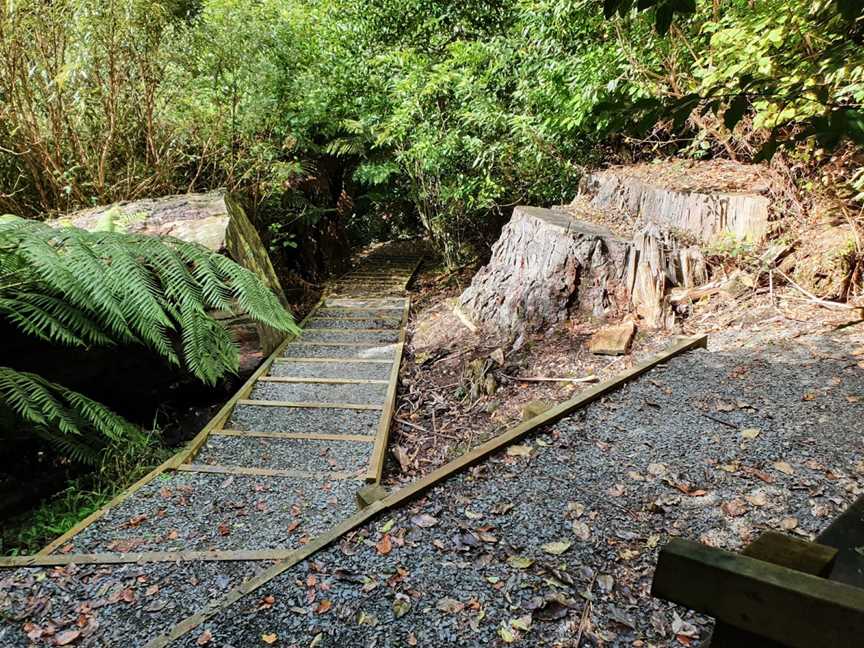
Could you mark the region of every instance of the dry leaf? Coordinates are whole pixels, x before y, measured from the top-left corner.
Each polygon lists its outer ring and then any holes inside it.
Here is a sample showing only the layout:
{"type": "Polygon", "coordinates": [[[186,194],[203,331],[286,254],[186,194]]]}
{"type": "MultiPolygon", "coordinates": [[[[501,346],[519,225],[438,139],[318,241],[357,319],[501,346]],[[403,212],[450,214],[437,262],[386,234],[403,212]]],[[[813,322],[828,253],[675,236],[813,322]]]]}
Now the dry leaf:
{"type": "Polygon", "coordinates": [[[376,545],[377,552],[381,555],[386,555],[390,553],[392,548],[392,544],[391,540],[390,535],[385,533],[376,545]]]}
{"type": "Polygon", "coordinates": [[[530,446],[520,445],[512,445],[507,448],[506,454],[509,456],[519,456],[530,457],[534,449],[530,446]]]}
{"type": "Polygon", "coordinates": [[[276,633],[261,634],[261,639],[265,644],[272,645],[279,639],[276,633]]]}
{"type": "Polygon", "coordinates": [[[422,528],[426,528],[434,526],[438,523],[438,519],[430,515],[426,514],[419,514],[412,517],[411,521],[414,525],[422,528]]]}
{"type": "Polygon", "coordinates": [[[741,434],[742,438],[747,439],[751,439],[751,440],[756,438],[760,435],[761,431],[759,428],[746,428],[741,430],[741,434]]]}
{"type": "Polygon", "coordinates": [[[798,522],[797,518],[793,517],[786,517],[781,520],[780,526],[783,530],[790,531],[798,527],[798,522]]]}
{"type": "Polygon", "coordinates": [[[436,603],[436,607],[439,611],[452,614],[458,613],[464,609],[464,604],[454,599],[447,597],[441,599],[436,603]]]}
{"type": "Polygon", "coordinates": [[[572,522],[572,529],[577,538],[582,541],[586,541],[589,540],[591,534],[590,529],[586,523],[578,520],[572,522]]]}
{"type": "Polygon", "coordinates": [[[54,645],[59,646],[65,646],[75,641],[81,635],[81,631],[76,629],[71,629],[62,632],[55,636],[54,641],[54,645]]]}
{"type": "Polygon", "coordinates": [[[722,503],[721,508],[725,514],[731,517],[737,517],[742,515],[747,512],[747,506],[744,500],[740,498],[736,498],[722,503]]]}
{"type": "Polygon", "coordinates": [[[653,476],[658,477],[666,473],[667,469],[666,465],[662,463],[650,463],[647,469],[648,473],[653,476]]]}
{"type": "Polygon", "coordinates": [[[534,561],[530,558],[519,556],[510,556],[507,560],[508,564],[512,567],[518,569],[526,569],[532,565],[534,561]]]}
{"type": "Polygon", "coordinates": [[[211,641],[213,637],[212,633],[208,630],[204,630],[201,634],[196,641],[197,645],[202,646],[207,645],[211,641]]]}
{"type": "Polygon", "coordinates": [[[778,461],[773,464],[773,467],[777,470],[787,475],[794,475],[794,470],[792,466],[788,463],[784,461],[778,461]]]}
{"type": "Polygon", "coordinates": [[[319,604],[316,609],[317,614],[323,614],[327,612],[331,609],[333,605],[332,601],[328,599],[323,599],[319,604]]]}
{"type": "Polygon", "coordinates": [[[560,555],[566,552],[572,546],[572,542],[568,541],[558,541],[544,544],[540,547],[543,551],[552,555],[560,555]]]}

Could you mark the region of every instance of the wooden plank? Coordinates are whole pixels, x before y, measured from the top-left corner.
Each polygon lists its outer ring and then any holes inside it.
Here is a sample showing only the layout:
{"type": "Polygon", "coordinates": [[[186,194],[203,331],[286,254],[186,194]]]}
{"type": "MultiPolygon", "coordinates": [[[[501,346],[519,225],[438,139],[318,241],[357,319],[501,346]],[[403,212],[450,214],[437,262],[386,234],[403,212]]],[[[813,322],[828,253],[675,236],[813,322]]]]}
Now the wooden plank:
{"type": "Polygon", "coordinates": [[[383,409],[383,405],[369,404],[336,403],[310,402],[296,402],[269,400],[263,400],[243,399],[237,402],[238,405],[273,407],[298,408],[327,409],[343,409],[366,410],[379,410],[383,409]]]}
{"type": "Polygon", "coordinates": [[[222,599],[210,601],[202,611],[184,619],[165,634],[151,641],[145,648],[164,648],[242,598],[300,562],[305,560],[343,535],[355,529],[381,512],[405,503],[431,487],[536,429],[553,422],[594,401],[657,365],[691,349],[707,347],[707,336],[702,335],[681,340],[667,349],[623,372],[616,377],[587,389],[575,398],[567,401],[491,440],[459,458],[450,462],[410,485],[395,492],[383,499],[374,501],[354,515],[314,539],[294,554],[231,590],[222,599]]]}
{"type": "Polygon", "coordinates": [[[336,378],[321,378],[299,377],[277,376],[266,376],[259,378],[258,382],[286,383],[321,384],[388,384],[388,380],[374,379],[358,379],[336,378]]]}
{"type": "Polygon", "coordinates": [[[315,479],[338,480],[359,479],[359,472],[338,471],[328,472],[311,472],[253,467],[246,467],[200,464],[182,464],[176,468],[177,471],[186,472],[252,476],[289,477],[311,480],[315,479]]]}
{"type": "MultiPolygon", "coordinates": [[[[742,551],[743,555],[787,568],[825,578],[837,554],[836,549],[775,532],[770,531],[764,533],[742,551]]],[[[719,620],[715,625],[708,642],[709,648],[781,648],[782,644],[766,639],[760,635],[737,628],[719,620]]]]}
{"type": "Polygon", "coordinates": [[[371,456],[366,478],[367,482],[378,483],[380,482],[386,457],[390,426],[395,409],[396,396],[406,335],[406,328],[410,306],[410,297],[406,302],[403,310],[397,349],[389,378],[389,385],[385,397],[382,415],[378,425],[375,444],[371,456]]]}
{"type": "Polygon", "coordinates": [[[287,439],[300,440],[321,440],[374,443],[374,435],[355,435],[343,434],[309,433],[269,432],[249,431],[226,429],[221,429],[213,432],[211,436],[224,436],[258,438],[287,439]]]}
{"type": "Polygon", "coordinates": [[[65,554],[0,557],[0,567],[47,567],[89,564],[117,564],[163,562],[212,561],[279,561],[290,557],[296,551],[292,549],[267,549],[265,550],[225,550],[121,553],[65,554]]]}
{"type": "Polygon", "coordinates": [[[361,358],[335,358],[291,357],[280,357],[275,359],[275,363],[302,362],[314,362],[363,363],[374,363],[385,364],[394,362],[392,358],[377,358],[373,359],[361,358]]]}
{"type": "Polygon", "coordinates": [[[683,605],[741,629],[794,648],[811,648],[815,646],[857,646],[864,634],[864,590],[741,555],[676,538],[670,541],[661,551],[652,586],[652,595],[683,605]]]}
{"type": "Polygon", "coordinates": [[[859,548],[864,546],[864,496],[861,496],[829,525],[816,539],[818,543],[836,548],[839,552],[831,571],[829,579],[864,588],[864,556],[859,552],[859,548]]]}
{"type": "MultiPolygon", "coordinates": [[[[288,335],[230,399],[225,403],[204,427],[184,448],[113,498],[104,506],[89,515],[39,551],[37,555],[49,555],[67,543],[76,535],[103,516],[108,511],[117,506],[165,471],[187,461],[199,451],[212,431],[221,428],[230,416],[236,403],[250,393],[259,377],[266,374],[272,364],[281,354],[295,336],[288,335]]],[[[297,325],[301,328],[323,304],[322,298],[297,325]]]]}

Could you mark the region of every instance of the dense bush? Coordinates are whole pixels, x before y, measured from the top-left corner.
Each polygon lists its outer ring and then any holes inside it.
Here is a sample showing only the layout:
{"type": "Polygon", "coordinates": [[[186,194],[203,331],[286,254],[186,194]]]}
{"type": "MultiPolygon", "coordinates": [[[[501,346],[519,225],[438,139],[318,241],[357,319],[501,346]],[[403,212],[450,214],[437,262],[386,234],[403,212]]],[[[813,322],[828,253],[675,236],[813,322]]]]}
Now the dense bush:
{"type": "Polygon", "coordinates": [[[701,157],[722,155],[749,161],[790,140],[815,160],[844,138],[864,142],[861,104],[864,92],[864,53],[859,2],[647,0],[643,2],[566,0],[432,2],[421,0],[264,0],[184,0],[61,0],[50,3],[7,3],[0,10],[0,210],[27,215],[120,198],[224,185],[244,193],[260,226],[282,247],[304,246],[304,234],[325,218],[366,239],[419,223],[454,264],[487,238],[510,208],[520,202],[556,203],[570,198],[583,165],[614,155],[674,153],[701,157]]]}

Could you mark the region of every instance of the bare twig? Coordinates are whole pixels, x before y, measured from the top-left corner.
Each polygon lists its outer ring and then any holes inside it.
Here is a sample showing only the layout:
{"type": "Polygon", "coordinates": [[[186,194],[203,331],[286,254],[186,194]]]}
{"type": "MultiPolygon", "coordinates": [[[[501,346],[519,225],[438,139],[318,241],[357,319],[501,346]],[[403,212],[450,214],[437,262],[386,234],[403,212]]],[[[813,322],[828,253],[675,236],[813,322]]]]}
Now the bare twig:
{"type": "Polygon", "coordinates": [[[576,383],[595,382],[599,380],[594,374],[580,378],[568,378],[546,377],[528,377],[514,376],[507,374],[502,374],[507,378],[523,382],[569,382],[576,383]]]}
{"type": "Polygon", "coordinates": [[[845,304],[819,298],[808,291],[795,282],[784,273],[778,269],[776,269],[779,275],[783,277],[788,283],[808,298],[812,302],[829,308],[833,308],[845,310],[853,310],[855,307],[845,304]]]}

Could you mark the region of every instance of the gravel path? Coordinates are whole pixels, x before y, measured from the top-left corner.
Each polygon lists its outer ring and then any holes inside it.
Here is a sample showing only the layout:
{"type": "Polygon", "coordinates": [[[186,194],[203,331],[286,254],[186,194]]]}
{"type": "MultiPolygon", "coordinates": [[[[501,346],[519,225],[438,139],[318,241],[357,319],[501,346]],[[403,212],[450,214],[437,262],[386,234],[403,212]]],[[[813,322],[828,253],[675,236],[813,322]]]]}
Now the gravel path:
{"type": "Polygon", "coordinates": [[[399,335],[399,330],[387,331],[325,330],[308,330],[303,332],[301,340],[306,341],[364,343],[376,344],[385,343],[394,343],[398,341],[399,335]]]}
{"type": "MultiPolygon", "coordinates": [[[[371,522],[346,539],[287,572],[217,616],[204,627],[214,636],[209,646],[253,646],[272,632],[281,646],[501,646],[511,642],[532,646],[573,645],[579,635],[583,646],[697,646],[709,635],[710,623],[702,617],[648,596],[657,550],[672,536],[683,536],[736,551],[769,528],[811,538],[864,489],[864,443],[859,429],[864,410],[864,373],[846,340],[839,336],[805,345],[768,347],[747,354],[696,351],[674,359],[617,392],[436,487],[426,497],[371,522]],[[265,595],[275,602],[263,610],[253,604],[265,595]]],[[[194,647],[200,628],[174,645],[194,647]]]]}
{"type": "Polygon", "coordinates": [[[355,492],[363,483],[355,480],[300,479],[277,477],[261,477],[179,472],[167,473],[150,483],[77,535],[72,542],[75,552],[81,553],[185,550],[294,548],[350,515],[356,510],[355,492]]]}
{"type": "Polygon", "coordinates": [[[388,380],[392,367],[392,363],[356,363],[324,362],[281,362],[272,364],[269,375],[283,377],[316,378],[356,379],[388,380]]]}
{"type": "Polygon", "coordinates": [[[373,410],[361,410],[330,408],[283,408],[264,406],[241,405],[235,409],[226,427],[239,430],[273,432],[313,433],[318,432],[332,434],[375,434],[381,413],[373,410]]]}
{"type": "Polygon", "coordinates": [[[327,299],[324,304],[324,308],[328,309],[333,308],[362,309],[403,309],[406,301],[403,297],[377,297],[368,299],[356,298],[335,298],[327,299]]]}
{"type": "Polygon", "coordinates": [[[340,384],[318,383],[288,383],[258,382],[251,393],[250,398],[257,400],[271,400],[293,402],[306,402],[365,404],[382,405],[385,399],[388,385],[384,384],[340,384]]]}
{"type": "Polygon", "coordinates": [[[218,597],[270,564],[266,562],[196,563],[161,563],[113,565],[71,565],[64,568],[31,568],[0,572],[0,647],[9,648],[55,645],[64,637],[70,640],[68,645],[82,648],[139,647],[162,631],[200,609],[203,602],[218,597]]]}
{"type": "Polygon", "coordinates": [[[367,468],[373,447],[372,443],[361,441],[328,441],[222,436],[212,436],[196,458],[196,463],[318,472],[339,471],[354,471],[367,468]]]}
{"type": "Polygon", "coordinates": [[[398,330],[400,327],[401,320],[388,318],[362,318],[356,317],[352,319],[340,319],[332,317],[316,317],[306,321],[306,326],[311,329],[320,328],[365,329],[393,329],[398,330]]]}
{"type": "Polygon", "coordinates": [[[340,346],[307,344],[299,343],[288,344],[283,354],[284,357],[321,358],[392,359],[395,355],[396,345],[388,344],[373,346],[340,346]]]}

